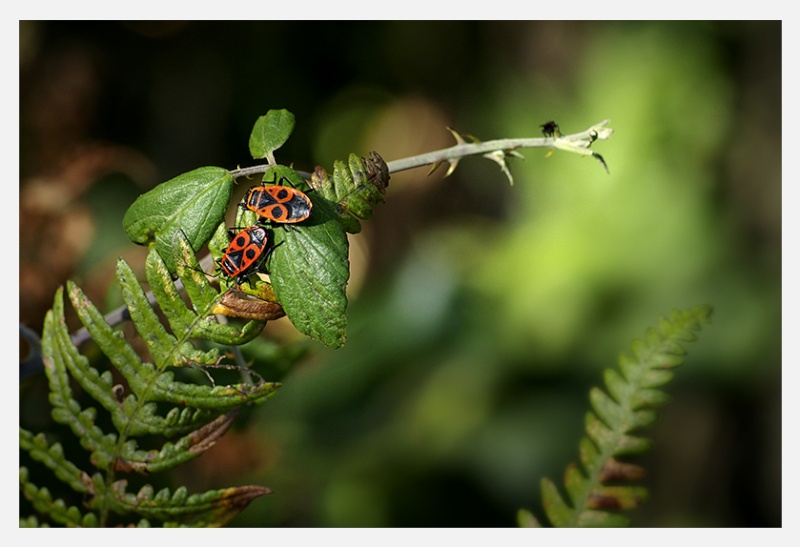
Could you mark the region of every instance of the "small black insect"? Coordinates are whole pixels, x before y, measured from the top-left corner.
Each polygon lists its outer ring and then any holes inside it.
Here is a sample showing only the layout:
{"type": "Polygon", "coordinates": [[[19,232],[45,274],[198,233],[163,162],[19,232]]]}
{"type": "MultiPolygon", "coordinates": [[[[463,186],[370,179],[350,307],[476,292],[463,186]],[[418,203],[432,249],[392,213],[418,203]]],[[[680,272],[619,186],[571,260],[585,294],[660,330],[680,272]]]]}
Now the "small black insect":
{"type": "Polygon", "coordinates": [[[541,129],[544,136],[547,138],[560,136],[560,130],[558,124],[554,121],[551,120],[540,126],[541,129]]]}

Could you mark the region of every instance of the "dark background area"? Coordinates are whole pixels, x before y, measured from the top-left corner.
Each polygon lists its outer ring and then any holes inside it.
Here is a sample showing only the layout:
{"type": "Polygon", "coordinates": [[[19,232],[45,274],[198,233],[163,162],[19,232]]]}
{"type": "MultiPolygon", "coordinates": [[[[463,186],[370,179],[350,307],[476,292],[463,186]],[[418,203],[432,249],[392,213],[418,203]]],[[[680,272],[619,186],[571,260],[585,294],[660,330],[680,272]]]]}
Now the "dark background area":
{"type": "MultiPolygon", "coordinates": [[[[352,241],[348,344],[337,352],[303,340],[285,319],[269,324],[261,338],[302,347],[307,357],[290,367],[265,369],[284,385],[275,398],[255,409],[209,452],[165,480],[194,491],[244,484],[267,484],[275,493],[255,502],[232,523],[242,527],[511,527],[520,508],[540,511],[539,480],[545,475],[560,481],[566,464],[576,459],[590,390],[632,341],[671,310],[706,303],[715,307],[714,323],[703,331],[667,390],[673,399],[646,435],[656,445],[642,460],[651,499],[632,515],[637,526],[781,527],[781,22],[384,21],[97,21],[20,21],[20,321],[39,333],[57,287],[73,278],[103,310],[119,305],[113,282],[115,261],[121,256],[141,273],[146,252],[127,240],[120,224],[126,209],[140,193],[183,172],[206,165],[231,168],[253,164],[246,147],[254,121],[271,108],[286,108],[297,116],[293,136],[276,154],[278,161],[305,171],[375,149],[388,161],[454,145],[447,127],[483,139],[540,136],[539,125],[553,118],[570,134],[610,117],[615,136],[594,146],[610,166],[610,176],[593,160],[531,148],[512,162],[513,187],[494,162],[465,158],[451,177],[421,169],[392,175],[386,202],[352,241]]],[[[20,421],[35,431],[49,427],[44,377],[23,384],[20,421]]],[[[259,344],[253,343],[248,357],[258,360],[259,344]]]]}

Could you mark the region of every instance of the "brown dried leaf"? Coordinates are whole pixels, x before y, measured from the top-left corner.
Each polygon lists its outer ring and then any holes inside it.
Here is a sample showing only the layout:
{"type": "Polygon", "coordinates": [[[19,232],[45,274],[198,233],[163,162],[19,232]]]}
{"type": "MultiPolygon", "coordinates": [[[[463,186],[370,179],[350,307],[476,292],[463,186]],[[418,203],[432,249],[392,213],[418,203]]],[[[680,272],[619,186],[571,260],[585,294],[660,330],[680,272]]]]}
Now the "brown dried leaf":
{"type": "Polygon", "coordinates": [[[275,320],[286,315],[281,305],[275,302],[269,302],[244,293],[235,289],[231,289],[224,293],[218,304],[212,309],[212,313],[222,315],[252,320],[262,321],[275,320]]]}

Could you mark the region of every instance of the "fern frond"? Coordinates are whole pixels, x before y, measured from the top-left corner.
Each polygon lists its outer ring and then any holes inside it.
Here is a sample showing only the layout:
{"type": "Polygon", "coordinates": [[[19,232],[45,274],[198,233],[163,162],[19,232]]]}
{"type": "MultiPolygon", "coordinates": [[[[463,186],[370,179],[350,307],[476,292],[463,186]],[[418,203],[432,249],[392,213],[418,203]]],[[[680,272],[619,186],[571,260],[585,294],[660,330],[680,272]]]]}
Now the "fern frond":
{"type": "Polygon", "coordinates": [[[39,488],[29,479],[26,467],[20,470],[21,489],[34,508],[54,522],[68,526],[105,525],[111,512],[139,514],[141,525],[150,525],[150,520],[159,519],[166,525],[222,525],[240,511],[254,498],[269,492],[267,488],[253,486],[221,490],[190,496],[135,496],[139,501],[133,504],[115,475],[129,472],[148,474],[171,469],[206,451],[227,431],[241,406],[260,402],[273,395],[279,384],[265,381],[217,386],[209,374],[212,386],[177,381],[174,371],[185,367],[216,368],[222,358],[216,349],[205,351],[195,348],[194,339],[237,345],[254,337],[263,328],[265,321],[217,323],[211,311],[220,297],[202,274],[190,277],[189,272],[198,273],[190,266],[180,267],[185,260],[197,264],[189,243],[179,236],[174,246],[180,252],[175,269],[185,274],[183,285],[191,288],[189,304],[177,292],[171,275],[155,246],[151,247],[145,270],[156,300],[170,328],[165,326],[130,267],[121,259],[117,266],[117,277],[132,322],[153,360],[147,363],[73,282],[67,282],[66,292],[77,315],[91,337],[124,381],[115,380],[111,370],[98,371],[74,344],[66,326],[63,288],[57,289],[52,310],[46,315],[42,341],[45,369],[50,385],[53,419],[69,427],[90,455],[90,463],[99,470],[91,475],[68,461],[58,443],[48,447],[46,439],[20,430],[20,446],[88,502],[90,513],[51,495],[47,488],[39,488]],[[169,439],[158,449],[140,450],[136,437],[158,435],[169,439]],[[69,384],[74,380],[99,406],[82,408],[69,384]],[[108,412],[114,431],[105,431],[98,419],[98,408],[108,412]]]}
{"type": "MultiPolygon", "coordinates": [[[[705,305],[685,311],[673,311],[668,320],[663,318],[657,328],[648,329],[644,339],[635,341],[631,347],[632,356],[623,353],[619,359],[620,372],[610,369],[605,371],[604,378],[608,393],[596,387],[590,390],[591,411],[587,413],[585,423],[587,436],[580,440],[580,465],[570,464],[565,471],[564,484],[568,499],[563,497],[552,480],[544,478],[541,485],[544,510],[551,524],[557,527],[611,527],[628,525],[630,520],[619,512],[638,507],[647,500],[648,492],[644,487],[629,484],[644,477],[644,469],[638,465],[620,461],[619,457],[640,454],[652,446],[651,440],[638,436],[638,431],[653,424],[657,416],[653,408],[666,403],[670,397],[659,389],[673,378],[672,369],[683,363],[686,353],[682,344],[696,340],[695,332],[710,320],[711,309],[705,305]]],[[[539,524],[533,517],[522,511],[518,517],[526,526],[539,524]]]]}

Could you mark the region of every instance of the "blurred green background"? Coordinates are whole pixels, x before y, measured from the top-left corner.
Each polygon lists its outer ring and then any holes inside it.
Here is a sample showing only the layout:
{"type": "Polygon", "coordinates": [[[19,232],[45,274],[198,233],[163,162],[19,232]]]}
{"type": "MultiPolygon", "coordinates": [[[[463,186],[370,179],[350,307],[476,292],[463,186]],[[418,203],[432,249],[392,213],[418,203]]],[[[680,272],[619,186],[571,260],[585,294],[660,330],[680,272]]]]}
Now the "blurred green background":
{"type": "MultiPolygon", "coordinates": [[[[716,313],[667,389],[674,398],[646,434],[657,444],[642,460],[651,499],[632,515],[636,526],[781,527],[781,22],[316,21],[24,22],[20,22],[20,320],[39,332],[56,287],[73,277],[95,300],[113,306],[113,264],[120,255],[141,271],[144,251],[125,240],[120,219],[139,192],[195,167],[251,165],[246,142],[255,119],[271,108],[288,108],[297,118],[295,133],[276,159],[304,170],[375,149],[388,161],[452,145],[448,127],[484,140],[540,136],[539,125],[553,118],[565,133],[579,132],[608,117],[616,134],[594,147],[609,163],[610,176],[593,159],[529,148],[512,162],[513,187],[492,161],[465,158],[451,177],[421,169],[393,175],[384,204],[352,239],[348,342],[337,352],[301,339],[285,319],[271,324],[246,353],[267,378],[285,383],[276,397],[249,413],[216,447],[168,479],[196,491],[250,483],[270,486],[275,493],[254,503],[231,524],[243,527],[515,527],[516,510],[526,507],[541,516],[539,482],[544,475],[560,481],[565,466],[576,458],[590,388],[643,331],[672,309],[711,303],[716,313]],[[273,340],[299,351],[303,359],[264,365],[273,340]]],[[[31,403],[46,396],[44,378],[36,378],[21,401],[22,421],[33,429],[47,427],[47,417],[31,403]]]]}

